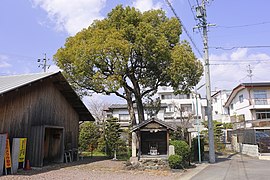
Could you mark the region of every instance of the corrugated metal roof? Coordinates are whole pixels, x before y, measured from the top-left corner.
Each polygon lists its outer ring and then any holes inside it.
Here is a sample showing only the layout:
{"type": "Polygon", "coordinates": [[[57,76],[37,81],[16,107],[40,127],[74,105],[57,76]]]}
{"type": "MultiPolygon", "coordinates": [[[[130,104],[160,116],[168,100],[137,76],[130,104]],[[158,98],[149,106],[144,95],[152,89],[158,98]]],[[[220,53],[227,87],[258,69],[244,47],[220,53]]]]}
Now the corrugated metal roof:
{"type": "Polygon", "coordinates": [[[49,73],[42,73],[30,74],[22,75],[4,76],[0,76],[0,94],[5,94],[17,89],[25,87],[32,83],[37,82],[41,82],[46,78],[50,78],[51,80],[58,89],[75,110],[78,114],[80,119],[80,121],[92,121],[96,120],[94,118],[87,108],[73,89],[61,73],[62,72],[53,72],[49,73]]]}
{"type": "Polygon", "coordinates": [[[20,75],[4,76],[0,76],[0,94],[2,94],[18,88],[28,84],[44,78],[50,76],[54,74],[56,74],[59,72],[52,72],[50,73],[40,73],[32,74],[20,75]]]}

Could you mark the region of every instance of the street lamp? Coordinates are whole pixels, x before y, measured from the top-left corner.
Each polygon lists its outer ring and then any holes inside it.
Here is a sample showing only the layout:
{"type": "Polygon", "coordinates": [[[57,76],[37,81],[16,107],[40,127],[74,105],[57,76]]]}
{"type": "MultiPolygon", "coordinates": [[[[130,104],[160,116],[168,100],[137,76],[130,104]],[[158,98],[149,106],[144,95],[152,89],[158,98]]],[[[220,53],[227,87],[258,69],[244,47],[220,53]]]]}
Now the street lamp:
{"type": "Polygon", "coordinates": [[[201,156],[200,141],[200,127],[199,129],[200,122],[198,116],[198,100],[197,96],[198,96],[197,90],[201,89],[205,84],[202,85],[197,88],[196,87],[195,85],[195,90],[196,106],[196,113],[197,127],[198,139],[197,137],[198,143],[198,158],[200,164],[201,162],[201,156]]]}

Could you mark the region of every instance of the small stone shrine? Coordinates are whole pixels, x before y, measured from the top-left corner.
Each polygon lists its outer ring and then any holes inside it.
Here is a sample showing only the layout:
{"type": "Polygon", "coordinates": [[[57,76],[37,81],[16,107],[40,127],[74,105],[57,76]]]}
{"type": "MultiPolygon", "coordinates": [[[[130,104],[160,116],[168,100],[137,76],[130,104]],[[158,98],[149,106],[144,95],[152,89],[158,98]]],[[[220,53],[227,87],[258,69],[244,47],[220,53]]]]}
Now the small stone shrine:
{"type": "Polygon", "coordinates": [[[169,131],[171,130],[175,132],[176,128],[169,125],[165,122],[154,118],[147,120],[137,125],[132,128],[132,157],[133,159],[137,157],[138,159],[143,158],[166,158],[167,160],[169,153],[169,131]]]}

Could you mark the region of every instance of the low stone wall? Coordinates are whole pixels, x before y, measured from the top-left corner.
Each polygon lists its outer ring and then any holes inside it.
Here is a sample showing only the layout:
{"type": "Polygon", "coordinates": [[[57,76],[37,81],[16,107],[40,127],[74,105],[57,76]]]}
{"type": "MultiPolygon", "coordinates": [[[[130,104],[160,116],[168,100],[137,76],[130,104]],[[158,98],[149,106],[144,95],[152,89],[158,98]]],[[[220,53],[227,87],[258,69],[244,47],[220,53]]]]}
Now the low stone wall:
{"type": "Polygon", "coordinates": [[[143,170],[148,169],[170,169],[169,167],[168,160],[166,159],[159,159],[143,158],[139,160],[136,159],[138,158],[131,158],[129,162],[126,163],[126,169],[130,170],[133,169],[143,170]]]}
{"type": "Polygon", "coordinates": [[[242,149],[242,153],[250,156],[256,157],[260,156],[259,155],[258,145],[242,144],[240,144],[240,153],[242,149]]]}
{"type": "Polygon", "coordinates": [[[237,136],[235,135],[233,135],[231,141],[231,146],[234,151],[242,153],[253,157],[257,157],[259,156],[259,152],[258,145],[254,145],[248,144],[237,143],[237,136]]]}
{"type": "Polygon", "coordinates": [[[238,143],[233,145],[232,144],[232,149],[237,152],[241,152],[240,153],[248,155],[254,157],[258,157],[259,155],[258,145],[254,145],[246,144],[238,143]]]}

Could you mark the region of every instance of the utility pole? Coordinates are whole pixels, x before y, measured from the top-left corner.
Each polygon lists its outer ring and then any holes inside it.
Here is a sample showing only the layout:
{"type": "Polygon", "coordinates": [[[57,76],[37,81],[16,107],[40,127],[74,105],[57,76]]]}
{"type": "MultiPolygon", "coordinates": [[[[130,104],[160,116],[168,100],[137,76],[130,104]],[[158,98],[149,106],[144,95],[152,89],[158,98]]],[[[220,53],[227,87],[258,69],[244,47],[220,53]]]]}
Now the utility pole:
{"type": "Polygon", "coordinates": [[[200,28],[202,27],[203,31],[203,38],[204,52],[205,72],[206,89],[207,109],[208,128],[209,144],[209,162],[211,163],[215,163],[215,157],[214,138],[213,124],[212,115],[212,105],[211,92],[210,73],[209,61],[208,44],[207,27],[212,25],[207,24],[206,15],[206,10],[205,1],[208,1],[206,0],[202,0],[202,4],[203,5],[196,7],[197,18],[200,18],[201,20],[201,25],[197,26],[200,28]]]}
{"type": "Polygon", "coordinates": [[[37,62],[41,63],[37,66],[42,68],[45,73],[46,71],[46,70],[50,68],[50,65],[47,65],[47,61],[49,61],[49,58],[48,60],[45,52],[44,54],[44,58],[42,60],[40,59],[37,60],[37,62]]]}

